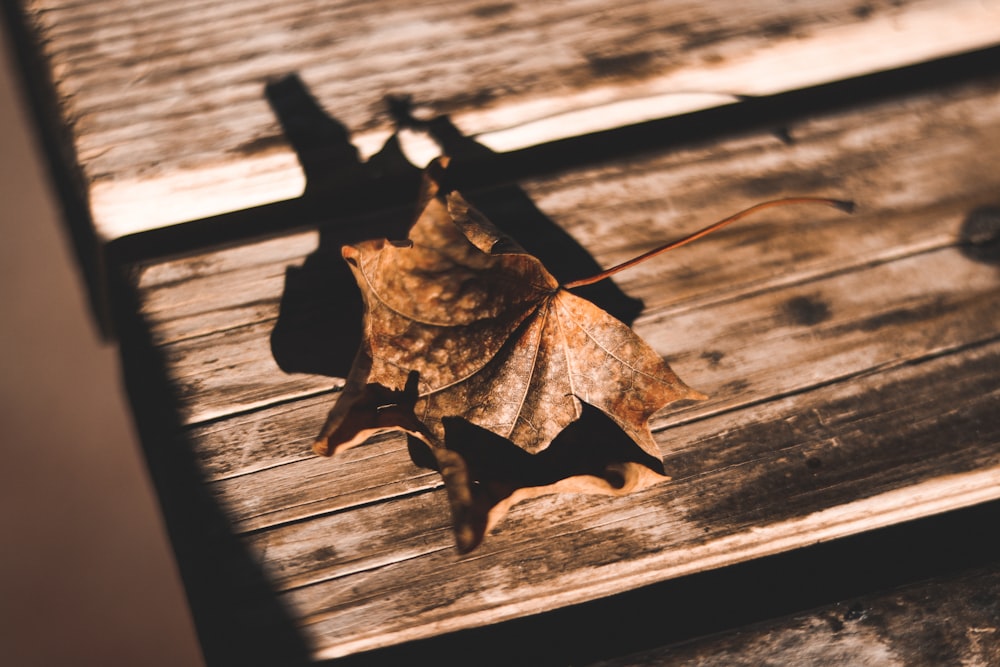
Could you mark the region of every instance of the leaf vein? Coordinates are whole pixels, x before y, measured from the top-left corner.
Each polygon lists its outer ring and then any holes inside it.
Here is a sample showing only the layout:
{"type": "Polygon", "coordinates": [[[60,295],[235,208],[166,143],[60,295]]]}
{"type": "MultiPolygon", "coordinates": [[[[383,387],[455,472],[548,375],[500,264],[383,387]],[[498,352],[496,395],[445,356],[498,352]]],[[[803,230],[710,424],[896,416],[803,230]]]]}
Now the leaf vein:
{"type": "Polygon", "coordinates": [[[566,315],[567,319],[575,323],[578,327],[593,343],[607,354],[607,355],[635,373],[649,378],[665,385],[670,385],[660,377],[651,374],[634,366],[609,349],[604,345],[569,312],[564,305],[560,304],[560,307],[566,315]]]}

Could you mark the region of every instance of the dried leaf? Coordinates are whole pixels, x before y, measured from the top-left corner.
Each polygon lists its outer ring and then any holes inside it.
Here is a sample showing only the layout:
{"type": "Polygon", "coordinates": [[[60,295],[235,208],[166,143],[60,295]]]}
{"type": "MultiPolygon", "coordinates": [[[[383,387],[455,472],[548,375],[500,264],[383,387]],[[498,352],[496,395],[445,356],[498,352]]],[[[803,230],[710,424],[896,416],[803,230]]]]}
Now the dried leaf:
{"type": "MultiPolygon", "coordinates": [[[[331,455],[386,430],[402,430],[430,446],[451,498],[460,547],[465,550],[479,541],[468,515],[473,502],[468,467],[446,426],[447,420],[460,420],[510,441],[529,455],[543,452],[561,432],[583,415],[583,402],[604,412],[657,466],[661,455],[647,425],[651,415],[674,400],[705,398],[682,382],[659,355],[624,324],[593,304],[563,289],[537,258],[527,254],[456,193],[441,197],[435,179],[427,179],[423,209],[404,244],[378,239],[343,247],[343,255],[355,275],[365,301],[363,342],[348,381],[314,447],[318,454],[331,455]]],[[[616,494],[668,478],[635,461],[607,461],[622,480],[617,486],[598,474],[578,474],[544,484],[511,488],[493,498],[485,528],[495,523],[516,500],[541,493],[575,491],[616,494]]]]}
{"type": "MultiPolygon", "coordinates": [[[[554,437],[581,414],[580,400],[603,410],[648,453],[660,456],[646,424],[650,415],[672,401],[704,397],[681,382],[661,357],[628,327],[596,306],[564,290],[536,258],[519,251],[455,192],[446,201],[432,196],[412,229],[408,245],[372,240],[342,249],[365,298],[364,342],[348,384],[319,440],[324,454],[359,442],[343,434],[345,407],[360,409],[375,390],[403,393],[411,373],[418,373],[417,394],[412,410],[426,430],[417,434],[433,446],[443,446],[443,417],[459,417],[506,438],[532,454],[545,449],[554,437]]],[[[399,423],[398,427],[411,432],[412,423],[399,423]]]]}
{"type": "Polygon", "coordinates": [[[666,363],[624,323],[567,290],[590,285],[668,250],[680,247],[760,210],[792,204],[823,204],[851,213],[853,202],[817,197],[793,197],[760,203],[594,276],[561,285],[539,261],[506,236],[455,192],[446,197],[438,190],[446,159],[431,164],[425,175],[422,210],[404,243],[380,239],[343,247],[343,254],[360,286],[365,302],[363,341],[346,384],[313,448],[327,457],[382,432],[396,430],[411,435],[411,454],[416,462],[427,458],[413,442],[423,442],[431,456],[426,464],[440,471],[448,494],[459,551],[472,550],[515,502],[546,493],[625,494],[666,480],[659,451],[647,425],[652,414],[675,400],[706,398],[680,381],[666,363]]]}
{"type": "Polygon", "coordinates": [[[583,417],[560,433],[546,450],[537,454],[528,454],[509,441],[460,419],[445,418],[447,450],[434,450],[440,453],[437,466],[445,478],[453,513],[456,535],[460,550],[466,551],[477,545],[483,535],[497,524],[514,504],[532,497],[554,493],[581,493],[620,496],[666,481],[661,461],[644,453],[608,418],[595,408],[583,404],[583,417]]]}

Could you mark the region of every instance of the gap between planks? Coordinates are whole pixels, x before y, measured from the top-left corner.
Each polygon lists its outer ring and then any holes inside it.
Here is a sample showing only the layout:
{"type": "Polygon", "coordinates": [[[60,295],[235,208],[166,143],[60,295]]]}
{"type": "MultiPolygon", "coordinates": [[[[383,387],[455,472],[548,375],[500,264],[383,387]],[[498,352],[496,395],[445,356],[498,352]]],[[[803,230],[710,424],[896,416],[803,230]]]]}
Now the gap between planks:
{"type": "MultiPolygon", "coordinates": [[[[749,220],[713,239],[684,249],[667,260],[640,267],[618,278],[627,293],[645,299],[650,309],[696,307],[756,281],[761,289],[777,280],[793,281],[798,273],[822,274],[843,266],[883,260],[955,241],[962,217],[971,207],[996,203],[992,163],[996,151],[997,92],[972,85],[954,99],[931,98],[906,105],[887,105],[796,126],[796,146],[781,147],[759,135],[752,141],[730,141],[708,149],[637,157],[604,167],[525,182],[525,193],[605,265],[611,265],[681,233],[676,217],[696,214],[706,221],[747,205],[746,189],[759,190],[750,200],[790,194],[822,194],[856,199],[862,208],[853,216],[801,211],[785,211],[777,220],[805,219],[808,231],[790,223],[768,224],[774,217],[749,220]],[[608,235],[607,225],[598,225],[612,211],[619,226],[649,238],[628,247],[614,248],[620,235],[608,235]],[[786,183],[763,193],[756,183],[786,183]],[[835,144],[836,158],[825,154],[824,144],[835,144]],[[812,242],[796,249],[805,230],[812,242]],[[792,263],[796,272],[779,271],[776,266],[792,263]],[[752,254],[766,241],[763,258],[752,254]],[[796,185],[803,178],[811,184],[804,188],[796,185]],[[760,235],[773,229],[771,239],[760,235]]],[[[142,311],[158,344],[164,345],[274,319],[287,265],[313,252],[320,239],[312,232],[142,267],[137,282],[143,301],[142,311]]]]}
{"type": "Polygon", "coordinates": [[[98,237],[108,238],[297,196],[304,184],[293,155],[282,140],[260,90],[266,80],[297,70],[336,116],[346,124],[364,153],[371,154],[394,129],[380,102],[387,92],[410,93],[439,113],[450,113],[463,131],[501,150],[610,126],[615,127],[670,113],[662,108],[674,91],[719,91],[761,95],[833,81],[983,47],[1000,41],[1000,10],[995,2],[906,2],[855,10],[840,3],[816,0],[792,7],[777,2],[749,10],[746,4],[633,3],[612,7],[591,1],[547,9],[509,4],[501,14],[476,14],[477,3],[420,7],[327,7],[318,13],[305,5],[256,2],[235,14],[224,6],[214,9],[225,30],[209,29],[196,2],[151,14],[142,6],[99,1],[94,12],[60,0],[31,0],[24,9],[53,68],[65,118],[75,126],[74,142],[86,180],[98,237]],[[414,56],[400,68],[397,48],[414,56]]]}

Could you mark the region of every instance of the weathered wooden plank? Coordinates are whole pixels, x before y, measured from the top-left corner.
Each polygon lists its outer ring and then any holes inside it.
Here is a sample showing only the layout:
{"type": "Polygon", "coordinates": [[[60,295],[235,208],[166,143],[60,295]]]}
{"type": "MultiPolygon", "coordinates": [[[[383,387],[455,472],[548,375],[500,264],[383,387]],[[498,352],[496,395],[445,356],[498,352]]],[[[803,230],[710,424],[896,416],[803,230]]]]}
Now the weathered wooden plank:
{"type": "MultiPolygon", "coordinates": [[[[626,498],[546,497],[519,504],[472,556],[457,556],[440,478],[412,463],[402,437],[384,437],[330,460],[312,457],[308,446],[341,381],[323,364],[289,367],[270,336],[290,305],[289,280],[305,259],[328,266],[337,261],[336,232],[326,229],[153,263],[134,274],[144,320],[163,359],[185,423],[175,447],[192,447],[209,491],[239,540],[258,562],[320,659],[511,619],[1000,497],[999,277],[993,256],[978,262],[962,244],[965,224],[979,207],[1000,207],[1000,81],[981,82],[808,120],[786,129],[792,143],[761,133],[531,178],[520,183],[524,194],[606,266],[755,201],[792,193],[860,199],[860,215],[782,211],[728,230],[726,235],[625,275],[619,285],[647,305],[634,327],[694,385],[714,395],[710,401],[661,415],[653,423],[672,482],[626,498]]],[[[554,4],[422,3],[194,3],[26,0],[25,8],[44,40],[101,239],[299,194],[302,176],[261,93],[264,81],[297,70],[367,156],[393,131],[383,95],[414,94],[419,113],[448,113],[461,131],[498,151],[727,102],[726,96],[672,97],[679,89],[768,94],[1000,42],[1000,5],[992,0],[848,5],[825,0],[786,4],[638,2],[611,7],[588,0],[554,4]]],[[[470,192],[494,217],[517,216],[507,192],[470,192]]],[[[309,335],[356,327],[357,315],[339,311],[309,335]]],[[[415,162],[438,150],[406,134],[403,142],[415,162]]],[[[319,271],[310,290],[354,290],[319,271]]],[[[233,579],[257,576],[238,564],[233,579]]],[[[795,641],[786,634],[762,642],[795,641]]]]}
{"type": "MultiPolygon", "coordinates": [[[[785,399],[667,428],[657,433],[667,468],[677,485],[696,485],[680,492],[703,500],[684,504],[692,517],[701,513],[707,524],[724,520],[712,530],[724,532],[725,514],[744,512],[750,507],[767,519],[786,514],[806,514],[825,505],[821,498],[814,508],[801,502],[808,494],[844,502],[872,492],[856,485],[857,479],[882,476],[887,489],[933,476],[947,476],[987,464],[1000,450],[992,439],[998,426],[988,421],[950,441],[944,437],[944,427],[960,430],[970,424],[962,419],[987,416],[1000,391],[990,374],[996,361],[986,352],[956,354],[801,393],[785,399]],[[937,393],[930,388],[937,373],[946,374],[953,386],[937,393]],[[788,495],[774,493],[775,485],[787,487],[788,495]],[[796,503],[786,507],[789,495],[796,496],[796,503]],[[964,375],[954,375],[956,365],[964,375]]],[[[370,454],[354,453],[319,463],[329,470],[324,487],[314,486],[309,472],[320,466],[282,466],[287,486],[300,478],[305,486],[297,501],[316,501],[321,519],[313,523],[332,535],[342,532],[331,527],[366,513],[368,522],[386,510],[374,506],[355,512],[342,512],[341,495],[368,487],[363,473],[380,480],[382,474],[373,466],[395,459],[397,469],[409,460],[401,443],[377,443],[370,454]]],[[[267,502],[267,486],[233,487],[228,479],[212,483],[222,498],[235,500],[246,494],[249,502],[267,502]]],[[[278,496],[274,504],[289,502],[281,485],[268,480],[278,496]]],[[[286,568],[312,567],[299,558],[288,557],[286,568]]],[[[245,520],[246,509],[232,513],[235,521],[245,520]]],[[[248,528],[277,527],[281,522],[244,526],[248,528]]],[[[265,531],[260,538],[270,543],[273,534],[265,531]]],[[[411,465],[410,477],[423,477],[411,465]]],[[[385,536],[391,550],[394,536],[385,536]]],[[[303,518],[291,515],[288,523],[303,518]]]]}
{"type": "Polygon", "coordinates": [[[265,81],[298,70],[330,112],[345,124],[365,154],[373,153],[393,129],[382,100],[386,94],[409,94],[438,113],[450,113],[461,129],[502,150],[726,102],[727,96],[675,97],[677,91],[713,91],[764,94],[825,82],[994,44],[1000,41],[1000,6],[991,1],[865,3],[853,7],[831,0],[760,3],[631,2],[612,6],[592,0],[550,4],[495,3],[472,0],[462,3],[285,3],[262,0],[213,4],[144,2],[25,0],[24,10],[50,63],[65,122],[70,126],[98,236],[106,238],[295,196],[302,190],[302,176],[261,93],[265,81]]]}
{"type": "MultiPolygon", "coordinates": [[[[929,351],[952,348],[991,337],[999,326],[997,309],[993,308],[1000,286],[994,267],[971,261],[954,248],[946,248],[851,272],[689,310],[646,316],[635,322],[634,329],[672,363],[680,375],[714,397],[678,413],[691,416],[828,381],[925,355],[929,351]]],[[[281,372],[271,354],[269,339],[272,323],[268,322],[197,339],[198,346],[178,345],[164,348],[180,396],[182,418],[192,423],[328,390],[343,382],[323,376],[281,372]]]]}
{"type": "MultiPolygon", "coordinates": [[[[616,277],[627,293],[643,299],[650,311],[680,303],[729,298],[734,289],[758,289],[763,285],[898,256],[953,242],[965,216],[978,205],[995,204],[1000,177],[995,167],[1000,151],[1000,82],[980,84],[809,120],[789,129],[795,140],[790,146],[765,133],[678,151],[653,153],[520,183],[542,212],[566,230],[604,264],[611,265],[757,201],[783,196],[812,194],[856,199],[862,209],[853,217],[802,209],[748,220],[711,240],[616,277]]],[[[166,344],[276,317],[286,267],[297,265],[319,245],[318,232],[308,232],[144,266],[137,282],[143,293],[142,313],[152,324],[156,343],[166,344]]],[[[340,263],[334,247],[317,262],[340,263]]],[[[486,201],[503,214],[502,204],[487,196],[486,201]]]]}
{"type": "MultiPolygon", "coordinates": [[[[240,474],[213,480],[211,490],[225,510],[235,532],[243,532],[349,509],[442,487],[438,473],[416,467],[407,454],[406,440],[399,435],[377,439],[339,459],[336,468],[331,468],[329,460],[312,456],[310,442],[290,438],[274,442],[281,455],[278,460],[270,459],[250,460],[260,468],[246,467],[240,469],[240,474]]],[[[226,451],[224,447],[234,434],[223,433],[221,438],[213,440],[211,447],[198,447],[198,452],[210,452],[217,461],[230,457],[235,452],[249,452],[258,444],[251,438],[235,442],[233,450],[226,451]]],[[[279,433],[289,425],[283,421],[275,421],[267,425],[279,433]]],[[[321,411],[309,410],[323,420],[327,405],[321,411]]],[[[301,425],[313,432],[316,422],[312,421],[301,425]]],[[[265,421],[267,416],[255,411],[254,416],[265,421]]],[[[195,437],[204,438],[203,432],[195,437]]]]}
{"type": "Polygon", "coordinates": [[[681,443],[664,460],[677,474],[674,481],[625,498],[544,497],[518,505],[477,552],[462,558],[452,550],[444,492],[424,493],[257,532],[246,537],[298,615],[319,656],[328,657],[535,612],[674,577],[766,555],[997,497],[1000,493],[1000,424],[995,417],[1000,391],[995,379],[1000,366],[1000,343],[994,343],[802,393],[745,410],[680,425],[661,434],[665,442],[681,443]],[[940,376],[949,378],[946,387],[935,383],[940,376]]]}
{"type": "Polygon", "coordinates": [[[593,663],[593,667],[607,667],[683,665],[742,667],[770,664],[793,665],[905,665],[909,667],[936,667],[943,664],[987,666],[1000,663],[1000,618],[997,611],[997,601],[1000,597],[1000,573],[996,567],[987,567],[858,597],[798,614],[675,646],[649,650],[627,656],[593,663]]]}
{"type": "MultiPolygon", "coordinates": [[[[790,147],[760,136],[725,143],[718,157],[707,155],[656,156],[531,182],[525,187],[606,266],[679,233],[676,218],[691,211],[708,211],[707,219],[746,206],[748,190],[760,197],[773,196],[804,177],[808,185],[793,191],[858,197],[864,209],[856,217],[822,211],[788,211],[746,222],[714,238],[621,275],[621,285],[628,294],[644,299],[647,308],[635,325],[662,353],[683,364],[707,365],[695,357],[712,350],[700,332],[784,307],[784,320],[796,315],[788,309],[816,305],[805,292],[789,297],[785,307],[758,295],[754,311],[730,302],[741,296],[812,279],[953,244],[961,236],[963,223],[975,208],[996,203],[1000,172],[994,168],[1000,156],[1000,86],[994,83],[969,87],[947,94],[813,121],[802,129],[802,138],[790,147]],[[687,311],[698,308],[718,319],[685,327],[687,311]],[[638,240],[622,242],[634,233],[638,240]]],[[[137,280],[154,339],[163,344],[183,399],[184,418],[192,423],[328,390],[340,381],[313,375],[284,373],[274,361],[268,338],[281,296],[282,274],[294,254],[316,246],[316,235],[303,234],[261,243],[254,252],[227,250],[145,268],[137,280]]],[[[959,267],[944,275],[977,274],[970,282],[989,290],[989,272],[954,255],[959,267]]],[[[940,292],[928,270],[899,268],[921,274],[930,296],[940,292]]],[[[341,264],[329,248],[313,262],[341,264]]],[[[313,286],[317,295],[335,291],[337,286],[325,283],[313,286]]],[[[902,293],[878,296],[903,308],[902,293]]],[[[336,326],[352,332],[358,323],[345,317],[336,326]]],[[[344,271],[343,290],[353,294],[355,289],[344,271]]],[[[771,329],[775,322],[762,319],[758,326],[771,329]]],[[[843,340],[853,346],[863,332],[843,340]]],[[[957,299],[962,284],[957,277],[953,287],[957,299]]]]}
{"type": "Polygon", "coordinates": [[[169,347],[164,349],[167,363],[173,371],[171,379],[177,389],[182,418],[188,421],[197,421],[216,418],[234,412],[263,407],[277,401],[305,396],[343,386],[343,380],[319,375],[287,374],[280,370],[272,355],[269,338],[274,325],[273,321],[258,323],[200,339],[198,345],[169,347]],[[208,401],[207,396],[217,396],[219,401],[208,401]]]}
{"type": "MultiPolygon", "coordinates": [[[[641,321],[636,328],[657,350],[669,351],[674,366],[691,383],[712,396],[708,401],[662,413],[651,422],[656,430],[716,413],[738,410],[774,396],[798,392],[876,370],[940,354],[993,338],[1000,329],[1000,309],[995,307],[1000,285],[995,268],[971,262],[953,249],[944,249],[861,270],[676,314],[666,321],[641,321]]],[[[435,478],[406,465],[405,446],[401,439],[380,444],[379,455],[387,457],[373,478],[367,468],[371,462],[350,458],[333,470],[306,456],[310,442],[334,397],[317,397],[301,408],[297,403],[254,414],[255,428],[284,435],[284,446],[262,447],[260,436],[246,430],[247,417],[194,430],[195,447],[228,477],[215,485],[239,530],[250,530],[342,509],[350,503],[372,502],[380,492],[389,497],[437,485],[435,478]]]]}
{"type": "Polygon", "coordinates": [[[312,458],[311,447],[315,435],[303,429],[298,434],[287,427],[296,422],[311,423],[325,419],[331,398],[327,393],[316,396],[234,416],[189,428],[187,432],[194,443],[205,443],[195,448],[200,467],[207,481],[220,480],[312,458]]]}
{"type": "MultiPolygon", "coordinates": [[[[624,289],[647,303],[633,327],[691,383],[714,398],[656,417],[654,427],[672,483],[622,499],[549,497],[518,505],[474,555],[460,559],[454,550],[446,501],[437,476],[413,465],[402,438],[383,438],[331,461],[310,456],[308,447],[340,381],[319,372],[283,372],[271,340],[289,263],[336,261],[336,245],[322,230],[152,264],[136,273],[142,313],[163,356],[188,429],[178,446],[191,446],[201,462],[209,489],[300,624],[318,657],[330,657],[517,617],[994,498],[1000,493],[1000,426],[996,421],[1000,276],[989,256],[976,257],[962,241],[972,212],[997,205],[997,83],[985,82],[929,96],[811,120],[793,128],[794,145],[757,135],[728,140],[718,152],[699,149],[562,173],[524,183],[524,190],[606,266],[675,234],[677,212],[691,207],[718,215],[738,207],[724,202],[774,196],[791,182],[811,193],[856,197],[866,206],[859,217],[785,211],[732,229],[720,248],[707,242],[620,282],[624,289]],[[666,189],[672,216],[656,216],[654,200],[666,189]],[[620,232],[620,218],[638,233],[633,241],[620,232]],[[810,221],[790,230],[793,219],[810,221]]],[[[505,204],[478,192],[502,219],[505,204]]],[[[338,326],[358,326],[343,314],[338,326]]]]}

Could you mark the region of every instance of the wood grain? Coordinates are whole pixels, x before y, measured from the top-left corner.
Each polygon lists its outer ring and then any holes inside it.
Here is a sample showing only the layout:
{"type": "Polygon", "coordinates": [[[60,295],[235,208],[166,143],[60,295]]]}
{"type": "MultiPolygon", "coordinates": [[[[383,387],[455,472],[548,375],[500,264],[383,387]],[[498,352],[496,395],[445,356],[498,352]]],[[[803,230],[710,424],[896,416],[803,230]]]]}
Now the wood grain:
{"type": "MultiPolygon", "coordinates": [[[[285,3],[263,0],[221,3],[120,1],[24,0],[24,12],[50,65],[65,125],[69,126],[97,234],[103,239],[297,196],[303,188],[302,175],[261,92],[266,81],[298,71],[328,111],[346,126],[364,155],[374,153],[394,130],[383,100],[387,94],[410,95],[428,111],[450,114],[461,129],[500,151],[730,102],[732,93],[767,95],[1000,43],[1000,4],[969,0],[846,4],[829,0],[782,3],[655,1],[608,4],[594,0],[554,3],[500,3],[478,0],[456,3],[285,3]]],[[[436,150],[425,141],[410,144],[415,161],[424,161],[436,150]]]]}
{"type": "MultiPolygon", "coordinates": [[[[1000,149],[1000,87],[990,84],[814,120],[792,129],[797,141],[789,147],[764,133],[676,154],[655,154],[522,183],[524,192],[607,267],[761,199],[808,194],[858,199],[860,210],[853,217],[824,209],[794,209],[747,220],[717,236],[621,274],[616,280],[625,292],[647,304],[635,328],[692,379],[717,372],[770,375],[771,366],[755,367],[751,350],[712,366],[713,353],[733,354],[724,341],[744,327],[761,332],[759,360],[773,359],[766,344],[785,345],[780,336],[794,334],[795,305],[825,309],[812,316],[861,317],[873,308],[912,308],[938,297],[937,272],[955,276],[955,289],[968,280],[970,294],[982,288],[985,300],[992,296],[991,268],[929,254],[924,260],[943,263],[933,274],[919,268],[921,260],[880,269],[870,267],[948,247],[959,237],[964,219],[977,207],[996,204],[1000,173],[995,167],[1000,149]],[[837,277],[853,268],[884,272],[883,286],[914,286],[924,297],[872,293],[870,305],[852,303],[863,293],[837,277]],[[803,285],[782,302],[772,290],[795,283],[803,285]],[[917,284],[896,277],[909,270],[917,284]]],[[[285,274],[319,244],[319,234],[312,232],[166,262],[141,270],[142,312],[171,362],[186,422],[197,422],[339,387],[339,379],[283,373],[272,356],[268,336],[278,315],[285,274]]],[[[859,359],[866,346],[883,347],[883,361],[907,354],[884,349],[886,339],[859,330],[842,341],[859,359]]],[[[333,241],[312,261],[342,266],[333,241]]],[[[316,285],[319,292],[337,289],[352,293],[357,289],[345,272],[344,282],[316,285]]],[[[831,348],[801,339],[797,342],[832,363],[831,348]]],[[[715,395],[722,384],[710,379],[698,387],[715,395]]],[[[513,215],[499,204],[491,211],[506,218],[513,215]]],[[[493,196],[471,194],[472,201],[497,199],[493,196]]]]}
{"type": "Polygon", "coordinates": [[[922,582],[863,596],[711,638],[696,640],[681,646],[647,650],[635,654],[594,663],[594,667],[612,667],[692,664],[746,666],[766,664],[811,665],[831,664],[884,665],[904,664],[913,667],[935,667],[942,664],[992,665],[1000,662],[1000,644],[995,602],[1000,596],[1000,575],[996,568],[986,567],[932,581],[922,582]]]}
{"type": "MultiPolygon", "coordinates": [[[[852,274],[849,279],[819,281],[731,303],[727,307],[707,308],[676,316],[659,329],[637,329],[656,349],[664,346],[663,338],[673,343],[672,366],[712,397],[707,401],[659,415],[652,422],[655,429],[749,407],[772,396],[808,390],[816,386],[907,363],[994,338],[1000,327],[1000,312],[991,307],[997,296],[998,285],[995,270],[960,271],[970,264],[952,251],[941,251],[933,258],[921,257],[852,274]],[[814,325],[793,321],[789,305],[799,303],[839,314],[814,325]],[[869,285],[906,285],[912,288],[887,299],[881,290],[864,290],[869,285]],[[951,275],[956,282],[943,286],[939,282],[919,281],[920,276],[951,275]]],[[[261,452],[251,459],[256,470],[264,466],[279,466],[274,472],[235,484],[262,516],[246,515],[247,508],[233,507],[233,520],[249,529],[266,526],[269,521],[300,519],[326,511],[322,506],[292,504],[277,489],[299,489],[299,497],[314,498],[311,493],[302,493],[302,484],[315,485],[319,493],[325,483],[346,492],[341,470],[323,472],[323,463],[310,459],[290,465],[291,441],[281,457],[268,463],[261,452]]],[[[304,456],[332,398],[309,402],[309,410],[297,405],[293,415],[279,408],[265,417],[282,425],[281,432],[295,436],[304,456]]],[[[256,440],[247,439],[224,451],[243,458],[245,449],[258,447],[256,440]]],[[[358,481],[366,485],[372,482],[365,470],[371,463],[365,458],[359,461],[358,481]]],[[[218,425],[212,427],[212,438],[221,438],[218,425]]],[[[400,439],[395,450],[406,453],[400,439]]],[[[230,467],[227,474],[236,475],[236,468],[230,467]]],[[[350,470],[352,458],[343,463],[350,470]]]]}
{"type": "Polygon", "coordinates": [[[787,194],[817,194],[857,198],[862,209],[853,217],[826,210],[785,210],[744,224],[619,278],[623,291],[646,302],[634,326],[690,384],[712,395],[708,401],[657,416],[653,426],[671,482],[624,498],[542,497],[517,505],[477,551],[463,558],[455,552],[446,499],[437,475],[413,464],[402,437],[385,437],[330,460],[311,456],[308,449],[341,380],[309,370],[282,371],[273,337],[294,304],[306,310],[298,333],[333,335],[358,323],[339,312],[324,320],[313,296],[353,289],[321,267],[337,266],[337,229],[327,228],[132,267],[141,318],[164,361],[183,425],[174,446],[193,449],[207,489],[309,643],[314,659],[330,658],[515,618],[1000,498],[999,273],[988,230],[970,233],[970,220],[997,218],[1000,153],[1000,80],[995,79],[813,118],[791,127],[791,145],[765,134],[752,134],[672,153],[657,152],[525,180],[514,190],[472,192],[502,224],[525,196],[606,266],[757,200],[787,194]],[[290,284],[304,277],[313,280],[304,295],[289,296],[290,284]]]}
{"type": "MultiPolygon", "coordinates": [[[[591,295],[627,320],[686,381],[712,398],[657,414],[651,424],[671,481],[625,497],[545,496],[517,504],[471,555],[456,553],[447,500],[438,474],[420,466],[403,437],[387,435],[328,460],[313,456],[309,446],[341,386],[357,342],[361,301],[338,252],[346,237],[390,218],[402,230],[409,215],[396,191],[352,207],[351,187],[332,188],[347,213],[310,229],[117,266],[125,284],[116,307],[138,423],[207,655],[220,664],[297,664],[341,657],[519,619],[902,524],[1000,498],[1000,77],[989,67],[937,75],[932,86],[901,84],[890,95],[868,92],[851,104],[831,97],[845,79],[1000,45],[1000,1],[938,0],[760,2],[671,0],[535,2],[197,2],[26,0],[17,3],[46,67],[42,78],[68,136],[62,159],[88,215],[81,215],[101,291],[106,250],[125,236],[300,195],[303,172],[265,95],[265,85],[295,72],[350,141],[339,148],[366,160],[395,136],[407,160],[420,166],[442,150],[428,133],[398,128],[386,96],[410,97],[417,118],[446,117],[466,144],[491,154],[500,174],[464,194],[567,281],[595,268],[572,259],[577,249],[607,267],[761,200],[804,194],[857,200],[855,216],[820,208],[773,209],[688,248],[615,276],[617,289],[591,295]],[[755,121],[699,132],[698,122],[756,108],[755,121]],[[668,127],[687,127],[696,137],[658,137],[668,127]],[[646,122],[729,105],[724,109],[657,124],[646,122]],[[807,99],[788,92],[831,83],[807,99]],[[525,163],[561,150],[560,160],[525,163]]],[[[902,632],[927,616],[898,606],[936,595],[948,620],[943,664],[995,659],[996,601],[957,604],[929,584],[866,601],[877,623],[835,606],[750,629],[746,635],[656,650],[614,664],[726,660],[738,644],[746,660],[872,662],[935,642],[928,632],[902,632]]],[[[995,590],[995,568],[976,579],[995,590]]],[[[974,582],[958,577],[953,590],[974,590],[974,582]]]]}

